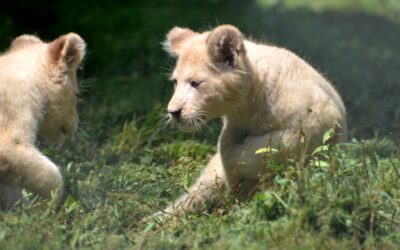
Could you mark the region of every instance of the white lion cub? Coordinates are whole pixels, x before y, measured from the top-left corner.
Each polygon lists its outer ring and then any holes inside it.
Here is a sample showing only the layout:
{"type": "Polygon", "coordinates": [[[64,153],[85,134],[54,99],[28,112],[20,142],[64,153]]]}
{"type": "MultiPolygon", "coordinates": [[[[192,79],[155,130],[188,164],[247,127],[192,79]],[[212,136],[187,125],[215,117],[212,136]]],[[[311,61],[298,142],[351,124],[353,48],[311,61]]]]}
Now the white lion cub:
{"type": "Polygon", "coordinates": [[[57,166],[41,153],[35,146],[37,134],[42,136],[47,142],[61,144],[66,137],[74,133],[77,129],[78,117],[76,108],[78,87],[76,76],[77,69],[84,56],[86,45],[79,35],[72,33],[60,37],[49,43],[45,43],[35,36],[23,35],[15,39],[8,50],[0,56],[0,205],[4,208],[10,207],[21,198],[21,189],[24,188],[48,199],[54,193],[59,204],[63,191],[63,178],[57,166]]]}
{"type": "Polygon", "coordinates": [[[168,114],[181,131],[194,131],[207,121],[217,117],[223,117],[223,127],[219,137],[218,151],[212,158],[201,175],[188,191],[165,210],[167,212],[176,212],[180,210],[196,211],[207,203],[213,203],[221,189],[227,188],[240,200],[246,200],[251,196],[251,192],[267,169],[261,155],[254,154],[258,149],[270,146],[279,150],[278,159],[300,158],[320,144],[325,131],[335,127],[334,141],[339,142],[346,139],[346,128],[345,107],[340,97],[331,84],[307,63],[291,52],[285,49],[257,43],[244,39],[242,34],[236,27],[229,25],[222,25],[203,33],[197,33],[189,29],[175,27],[168,34],[164,45],[166,50],[178,59],[171,78],[176,84],[174,94],[168,105],[168,114]]]}

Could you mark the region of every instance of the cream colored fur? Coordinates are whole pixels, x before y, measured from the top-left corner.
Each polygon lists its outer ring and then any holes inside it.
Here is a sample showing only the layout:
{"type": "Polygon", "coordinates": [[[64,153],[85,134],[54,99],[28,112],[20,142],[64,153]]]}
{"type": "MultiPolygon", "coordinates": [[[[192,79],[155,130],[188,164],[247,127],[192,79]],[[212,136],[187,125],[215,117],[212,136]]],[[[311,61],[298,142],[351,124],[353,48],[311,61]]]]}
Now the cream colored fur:
{"type": "Polygon", "coordinates": [[[261,155],[255,154],[255,150],[269,146],[279,149],[278,158],[283,161],[289,158],[300,159],[321,143],[324,132],[333,127],[336,132],[334,139],[337,143],[346,139],[346,127],[345,108],[340,97],[330,83],[308,64],[293,53],[285,49],[245,40],[242,34],[235,26],[221,25],[210,31],[202,33],[196,33],[190,30],[177,27],[168,32],[164,48],[178,59],[171,78],[176,84],[175,91],[168,105],[168,111],[172,120],[183,131],[194,131],[206,122],[217,117],[223,117],[223,127],[219,137],[218,151],[212,158],[201,175],[188,191],[165,210],[167,212],[176,212],[182,209],[188,211],[196,211],[208,203],[215,203],[219,194],[226,188],[240,200],[247,200],[251,195],[251,191],[258,183],[260,178],[266,171],[265,163],[261,155]]]}
{"type": "Polygon", "coordinates": [[[63,194],[63,179],[58,167],[38,150],[35,145],[38,134],[48,142],[61,144],[67,136],[71,135],[77,130],[78,116],[76,108],[76,95],[78,88],[76,77],[76,70],[84,56],[86,44],[78,34],[70,33],[48,43],[43,42],[35,36],[24,35],[15,39],[8,50],[0,56],[0,205],[4,208],[10,207],[21,198],[21,189],[24,188],[49,199],[53,192],[58,204],[63,194]]]}

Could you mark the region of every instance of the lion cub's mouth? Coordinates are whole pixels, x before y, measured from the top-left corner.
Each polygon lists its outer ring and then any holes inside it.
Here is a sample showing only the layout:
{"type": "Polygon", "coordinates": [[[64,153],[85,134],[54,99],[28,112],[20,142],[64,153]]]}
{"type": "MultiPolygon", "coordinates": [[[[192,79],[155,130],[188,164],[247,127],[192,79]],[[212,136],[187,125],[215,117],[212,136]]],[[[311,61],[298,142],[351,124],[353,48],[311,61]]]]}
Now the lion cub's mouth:
{"type": "Polygon", "coordinates": [[[69,136],[73,135],[76,129],[76,128],[66,126],[62,126],[61,128],[60,126],[60,132],[65,136],[69,136]]]}
{"type": "Polygon", "coordinates": [[[199,130],[206,122],[206,116],[196,114],[198,115],[195,115],[183,116],[178,119],[172,119],[173,122],[178,128],[180,130],[183,132],[193,132],[199,130]]]}
{"type": "Polygon", "coordinates": [[[65,126],[63,126],[59,129],[61,130],[62,134],[67,135],[68,134],[67,130],[65,126]]]}

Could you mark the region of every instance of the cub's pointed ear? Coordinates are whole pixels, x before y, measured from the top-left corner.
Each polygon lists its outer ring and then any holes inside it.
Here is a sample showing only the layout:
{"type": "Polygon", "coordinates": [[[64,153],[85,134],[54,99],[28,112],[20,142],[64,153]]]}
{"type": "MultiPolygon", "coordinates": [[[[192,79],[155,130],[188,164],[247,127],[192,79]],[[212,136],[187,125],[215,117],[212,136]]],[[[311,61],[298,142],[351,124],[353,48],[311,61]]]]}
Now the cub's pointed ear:
{"type": "Polygon", "coordinates": [[[163,46],[164,50],[170,54],[171,56],[175,57],[179,56],[181,48],[182,48],[183,44],[189,40],[189,39],[198,34],[198,33],[186,28],[175,27],[169,31],[166,36],[166,40],[163,42],[163,46]]]}
{"type": "Polygon", "coordinates": [[[215,63],[221,63],[233,68],[237,65],[237,61],[240,54],[244,54],[245,52],[242,33],[235,27],[231,25],[221,25],[212,30],[207,39],[207,45],[208,53],[211,59],[215,63]]]}
{"type": "Polygon", "coordinates": [[[42,42],[38,37],[31,35],[21,35],[13,40],[11,44],[9,49],[10,51],[18,49],[26,46],[32,44],[38,43],[42,43],[42,42]]]}
{"type": "Polygon", "coordinates": [[[69,33],[69,34],[61,36],[48,44],[48,51],[51,58],[55,63],[60,63],[64,65],[69,68],[76,68],[80,63],[84,57],[86,50],[86,44],[82,38],[78,35],[74,33],[69,33]]]}

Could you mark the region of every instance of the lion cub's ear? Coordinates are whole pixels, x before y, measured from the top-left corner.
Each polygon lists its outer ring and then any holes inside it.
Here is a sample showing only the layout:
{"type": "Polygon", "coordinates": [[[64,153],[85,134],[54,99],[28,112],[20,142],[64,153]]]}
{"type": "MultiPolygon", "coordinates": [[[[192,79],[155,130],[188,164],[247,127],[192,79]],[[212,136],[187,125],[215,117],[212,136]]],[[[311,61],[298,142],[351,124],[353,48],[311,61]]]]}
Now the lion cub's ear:
{"type": "Polygon", "coordinates": [[[10,51],[19,49],[28,45],[38,43],[42,43],[42,42],[38,37],[31,35],[21,35],[13,40],[11,44],[9,49],[10,51]]]}
{"type": "Polygon", "coordinates": [[[215,28],[209,35],[206,41],[209,55],[211,59],[215,63],[221,63],[233,68],[237,65],[237,61],[240,54],[245,53],[245,50],[243,42],[243,36],[241,32],[235,27],[231,25],[222,25],[215,28]]]}
{"type": "Polygon", "coordinates": [[[199,34],[187,28],[174,27],[174,28],[169,31],[166,36],[166,40],[163,43],[164,50],[170,54],[170,55],[175,57],[179,56],[180,52],[181,49],[183,45],[188,39],[193,37],[193,36],[199,34]]]}
{"type": "Polygon", "coordinates": [[[82,60],[85,54],[86,48],[86,44],[82,38],[78,35],[74,33],[69,33],[69,34],[61,36],[53,41],[49,43],[48,50],[51,58],[55,63],[59,63],[63,64],[69,68],[77,67],[82,60]]]}

